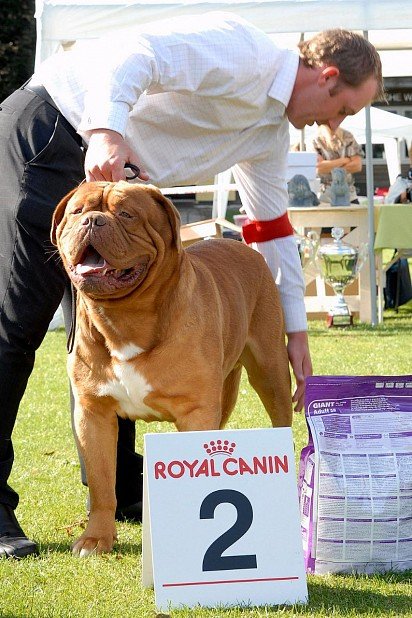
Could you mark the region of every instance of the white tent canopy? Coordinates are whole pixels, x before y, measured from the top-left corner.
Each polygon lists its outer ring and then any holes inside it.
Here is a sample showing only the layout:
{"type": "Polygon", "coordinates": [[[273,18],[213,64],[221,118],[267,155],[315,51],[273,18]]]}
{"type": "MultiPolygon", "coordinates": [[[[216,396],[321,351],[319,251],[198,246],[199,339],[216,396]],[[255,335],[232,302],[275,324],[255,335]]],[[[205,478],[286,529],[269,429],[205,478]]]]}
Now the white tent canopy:
{"type": "Polygon", "coordinates": [[[180,2],[173,0],[36,0],[37,36],[36,62],[43,60],[65,43],[78,40],[98,37],[109,30],[127,27],[134,23],[139,24],[183,14],[195,14],[213,10],[231,11],[244,17],[268,33],[312,32],[334,27],[340,27],[356,30],[375,30],[402,29],[412,23],[412,2],[408,0],[225,0],[184,0],[180,2]]]}
{"type": "MultiPolygon", "coordinates": [[[[370,112],[371,133],[370,137],[372,143],[383,143],[385,148],[386,161],[388,169],[390,184],[394,183],[397,177],[401,172],[401,156],[398,140],[405,138],[409,144],[412,140],[412,119],[377,108],[371,107],[370,112]]],[[[341,126],[351,132],[359,143],[365,144],[368,138],[365,125],[365,114],[363,110],[353,116],[346,117],[341,126]]]]}

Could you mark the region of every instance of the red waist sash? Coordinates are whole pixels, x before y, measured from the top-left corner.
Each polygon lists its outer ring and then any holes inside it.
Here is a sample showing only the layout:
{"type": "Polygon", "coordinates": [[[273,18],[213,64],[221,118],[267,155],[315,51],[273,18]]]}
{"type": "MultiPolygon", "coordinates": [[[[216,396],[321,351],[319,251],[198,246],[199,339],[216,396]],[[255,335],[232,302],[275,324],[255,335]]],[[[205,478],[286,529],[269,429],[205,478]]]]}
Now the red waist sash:
{"type": "Polygon", "coordinates": [[[247,224],[242,227],[242,234],[246,244],[250,244],[254,242],[264,242],[278,238],[293,235],[294,231],[288,217],[288,213],[286,211],[283,216],[270,220],[260,221],[256,220],[247,224]]]}

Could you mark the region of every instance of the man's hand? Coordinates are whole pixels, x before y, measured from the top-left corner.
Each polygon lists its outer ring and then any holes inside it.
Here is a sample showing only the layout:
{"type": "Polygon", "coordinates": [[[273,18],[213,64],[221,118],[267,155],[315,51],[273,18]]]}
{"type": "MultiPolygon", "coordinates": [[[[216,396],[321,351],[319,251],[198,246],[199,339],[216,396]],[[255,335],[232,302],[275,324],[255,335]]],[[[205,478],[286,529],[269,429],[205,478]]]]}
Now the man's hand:
{"type": "Polygon", "coordinates": [[[296,381],[296,389],[292,399],[295,405],[294,412],[300,412],[304,406],[305,378],[312,375],[312,364],[309,349],[307,331],[288,333],[288,341],[287,348],[289,359],[296,381]]]}
{"type": "Polygon", "coordinates": [[[126,179],[126,173],[124,167],[125,163],[131,163],[140,168],[139,178],[142,180],[150,180],[147,172],[141,168],[141,164],[137,156],[134,152],[127,144],[121,135],[114,131],[106,129],[98,129],[90,132],[91,135],[85,161],[85,173],[87,181],[111,181],[115,182],[126,179]]]}

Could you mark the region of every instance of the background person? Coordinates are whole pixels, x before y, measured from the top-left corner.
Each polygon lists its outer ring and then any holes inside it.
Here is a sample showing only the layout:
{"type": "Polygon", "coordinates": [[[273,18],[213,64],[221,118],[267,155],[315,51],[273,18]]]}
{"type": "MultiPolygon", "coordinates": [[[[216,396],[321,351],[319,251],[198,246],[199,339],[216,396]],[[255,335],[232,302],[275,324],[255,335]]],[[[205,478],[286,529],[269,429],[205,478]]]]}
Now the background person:
{"type": "MultiPolygon", "coordinates": [[[[46,60],[32,80],[3,102],[0,113],[0,220],[2,258],[0,270],[0,554],[22,556],[37,552],[36,544],[25,537],[13,514],[19,498],[7,483],[13,461],[11,436],[19,404],[33,366],[35,353],[60,302],[67,281],[60,264],[51,256],[48,238],[52,213],[59,200],[85,176],[87,180],[117,181],[125,178],[124,164],[129,162],[141,168],[140,179],[162,187],[202,182],[232,166],[242,203],[250,220],[260,220],[259,226],[252,223],[248,233],[251,244],[263,254],[278,284],[285,316],[288,352],[297,387],[293,397],[297,411],[303,407],[305,377],[312,373],[307,334],[303,278],[298,252],[286,211],[288,202],[286,171],[289,142],[289,121],[298,129],[315,122],[328,124],[335,130],[347,114],[355,113],[383,93],[380,57],[372,45],[356,34],[340,30],[328,31],[300,44],[299,52],[281,49],[264,33],[233,14],[211,13],[203,16],[183,17],[136,28],[92,42],[86,49],[58,54],[46,60]],[[88,145],[85,161],[82,142],[88,145]]],[[[121,425],[118,444],[116,496],[121,509],[141,503],[141,461],[134,452],[134,424],[121,425]]]]}
{"type": "Polygon", "coordinates": [[[412,202],[412,142],[408,151],[410,166],[405,177],[400,174],[396,178],[394,183],[390,186],[387,194],[385,198],[385,203],[387,204],[398,203],[403,204],[412,202]]]}
{"type": "Polygon", "coordinates": [[[340,127],[333,129],[326,124],[319,126],[317,137],[313,141],[313,147],[318,156],[317,161],[317,174],[321,182],[320,192],[318,196],[321,202],[330,204],[331,200],[330,190],[332,182],[332,170],[336,168],[343,168],[346,172],[346,178],[350,192],[350,203],[355,204],[359,204],[353,174],[362,171],[362,159],[363,153],[361,147],[350,132],[345,130],[340,127]]]}

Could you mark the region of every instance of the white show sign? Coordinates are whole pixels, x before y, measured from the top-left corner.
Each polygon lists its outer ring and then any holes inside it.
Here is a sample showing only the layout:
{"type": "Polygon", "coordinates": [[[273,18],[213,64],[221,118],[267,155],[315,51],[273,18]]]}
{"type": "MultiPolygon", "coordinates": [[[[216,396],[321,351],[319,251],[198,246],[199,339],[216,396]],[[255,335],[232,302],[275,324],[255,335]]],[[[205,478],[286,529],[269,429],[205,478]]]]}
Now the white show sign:
{"type": "Polygon", "coordinates": [[[290,428],[238,430],[153,434],[145,434],[145,488],[143,530],[143,585],[150,586],[154,583],[156,606],[161,610],[186,606],[249,605],[253,606],[301,603],[307,602],[307,589],[302,547],[292,433],[290,428]]]}

